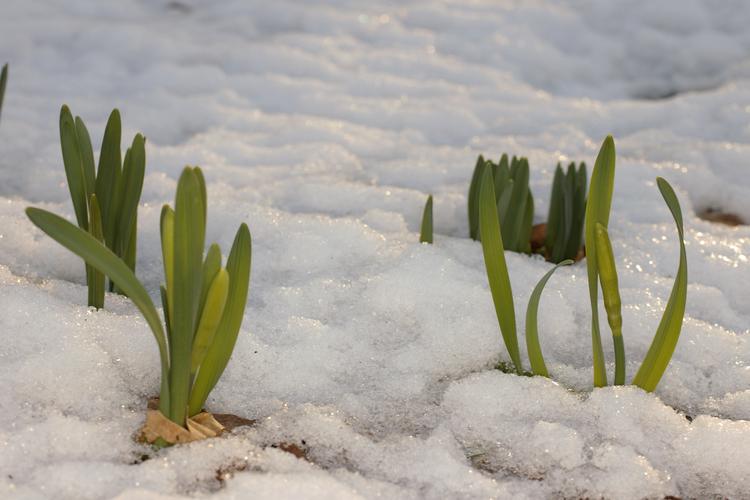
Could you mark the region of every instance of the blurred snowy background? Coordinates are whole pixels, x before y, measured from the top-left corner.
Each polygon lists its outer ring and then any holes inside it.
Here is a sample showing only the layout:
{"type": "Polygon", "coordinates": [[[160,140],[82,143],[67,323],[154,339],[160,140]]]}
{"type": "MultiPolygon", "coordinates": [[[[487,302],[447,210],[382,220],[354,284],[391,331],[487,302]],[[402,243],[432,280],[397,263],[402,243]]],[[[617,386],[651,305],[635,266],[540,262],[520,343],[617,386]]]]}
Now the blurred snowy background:
{"type": "MultiPolygon", "coordinates": [[[[746,1],[554,1],[332,2],[3,0],[0,10],[0,63],[10,62],[10,77],[0,124],[0,412],[0,498],[165,498],[210,495],[220,498],[478,498],[724,496],[747,499],[750,452],[750,229],[708,224],[694,214],[717,207],[750,221],[750,7],[746,1]],[[132,439],[142,421],[147,398],[159,392],[157,348],[144,321],[127,300],[109,295],[106,311],[87,311],[82,263],[30,225],[21,210],[32,203],[72,217],[58,139],[58,112],[64,102],[86,121],[96,147],[112,107],[122,112],[125,145],[138,130],[147,136],[147,173],[139,216],[138,274],[155,297],[162,278],[157,227],[160,205],[173,199],[177,175],[185,164],[202,165],[209,185],[209,239],[228,249],[238,223],[246,220],[255,239],[250,297],[235,356],[209,402],[210,409],[259,419],[259,424],[228,437],[153,453],[132,439]],[[554,381],[509,376],[491,369],[505,354],[488,290],[480,246],[467,238],[466,192],[477,154],[498,158],[502,152],[529,156],[537,220],[545,220],[551,179],[556,161],[593,161],[601,141],[611,132],[619,157],[610,231],[620,273],[629,379],[646,352],[672,285],[678,258],[677,233],[653,180],[664,175],[677,189],[685,213],[690,277],[687,315],[675,356],[655,396],[630,388],[591,390],[591,355],[585,263],[557,272],[541,301],[540,338],[554,381]],[[435,246],[418,245],[419,217],[428,192],[435,196],[435,246]],[[310,463],[268,445],[284,442],[305,447],[310,463]]],[[[528,294],[549,265],[535,258],[508,253],[521,333],[528,294]]]]}

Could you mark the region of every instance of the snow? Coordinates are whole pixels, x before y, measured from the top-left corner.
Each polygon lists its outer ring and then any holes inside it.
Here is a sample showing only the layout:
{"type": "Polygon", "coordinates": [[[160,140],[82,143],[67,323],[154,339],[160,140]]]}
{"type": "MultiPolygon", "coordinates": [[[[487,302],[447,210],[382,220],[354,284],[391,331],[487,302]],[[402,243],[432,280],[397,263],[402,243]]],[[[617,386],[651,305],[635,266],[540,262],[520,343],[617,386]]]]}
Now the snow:
{"type": "MultiPolygon", "coordinates": [[[[674,1],[392,2],[261,2],[4,0],[0,20],[0,62],[10,61],[10,77],[0,125],[0,413],[0,498],[371,498],[708,497],[749,498],[750,430],[750,228],[719,226],[697,218],[696,211],[717,206],[750,221],[750,63],[750,6],[745,2],[674,1]],[[132,440],[143,419],[147,399],[158,393],[158,351],[145,322],[128,300],[109,294],[105,311],[88,311],[82,263],[31,225],[22,210],[32,203],[73,218],[59,150],[57,119],[62,102],[84,118],[97,145],[112,107],[122,111],[125,143],[139,130],[147,136],[147,173],[139,216],[138,275],[155,298],[162,279],[158,229],[159,207],[173,199],[177,175],[185,164],[202,165],[209,186],[208,239],[228,249],[240,221],[249,223],[254,245],[250,298],[233,360],[208,402],[209,409],[259,420],[224,437],[155,452],[132,440]],[[507,359],[488,290],[480,245],[467,239],[466,193],[476,155],[527,154],[538,221],[545,220],[552,172],[558,160],[593,161],[603,137],[610,132],[616,139],[618,167],[610,230],[620,277],[629,379],[645,355],[671,289],[678,258],[677,231],[653,181],[660,174],[674,184],[684,209],[689,270],[687,316],[673,360],[654,396],[632,387],[593,389],[585,263],[558,270],[545,289],[539,316],[540,340],[553,380],[506,375],[492,368],[507,359]],[[417,244],[422,206],[429,192],[435,196],[435,246],[417,244]],[[308,462],[273,446],[291,442],[306,449],[308,462]]],[[[550,265],[536,258],[508,253],[520,333],[529,293],[550,265]]],[[[605,339],[610,375],[614,359],[605,339]]]]}

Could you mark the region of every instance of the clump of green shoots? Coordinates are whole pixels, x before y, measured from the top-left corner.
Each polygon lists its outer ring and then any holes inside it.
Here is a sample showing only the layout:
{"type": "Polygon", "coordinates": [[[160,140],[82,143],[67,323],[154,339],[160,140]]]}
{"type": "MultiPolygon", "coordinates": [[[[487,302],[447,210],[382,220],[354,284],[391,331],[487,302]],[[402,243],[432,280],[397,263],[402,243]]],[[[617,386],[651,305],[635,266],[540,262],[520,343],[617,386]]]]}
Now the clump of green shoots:
{"type": "MultiPolygon", "coordinates": [[[[614,186],[616,152],[613,138],[609,135],[604,141],[597,157],[592,175],[586,211],[585,230],[587,245],[587,268],[592,317],[592,344],[594,367],[594,386],[599,387],[608,385],[598,316],[598,291],[601,286],[605,310],[612,335],[615,358],[615,368],[614,385],[620,385],[626,382],[626,360],[622,328],[621,302],[614,256],[608,233],[608,224],[614,186]]],[[[679,337],[684,316],[687,291],[687,264],[681,208],[673,189],[665,179],[657,177],[657,185],[664,200],[673,216],[678,232],[680,247],[680,261],[673,289],[650,348],[632,383],[650,392],[656,388],[670,360],[679,337]]]]}
{"type": "Polygon", "coordinates": [[[527,253],[531,252],[530,240],[533,222],[534,208],[534,203],[529,184],[529,164],[526,158],[518,158],[514,156],[509,162],[507,154],[503,154],[499,162],[495,163],[490,160],[486,160],[480,155],[477,161],[470,186],[468,198],[468,205],[470,237],[475,240],[481,240],[481,226],[479,218],[479,209],[481,190],[483,183],[487,179],[493,183],[493,189],[495,196],[495,208],[499,218],[503,241],[506,249],[513,251],[527,253]],[[489,176],[484,176],[485,172],[489,172],[489,176]]]}
{"type": "MultiPolygon", "coordinates": [[[[621,302],[614,256],[607,229],[614,185],[615,151],[613,138],[609,136],[605,140],[597,157],[591,180],[585,223],[587,247],[587,268],[592,314],[592,342],[594,365],[594,385],[599,387],[608,385],[598,318],[598,292],[601,285],[607,319],[612,333],[615,356],[615,370],[614,383],[621,386],[626,380],[624,343],[622,333],[621,302]]],[[[487,275],[503,340],[517,373],[523,374],[517,340],[513,297],[504,254],[503,239],[496,207],[496,198],[491,169],[485,169],[479,182],[478,218],[487,275]]],[[[672,187],[662,178],[657,178],[657,185],[676,223],[680,245],[680,261],[673,289],[650,348],[632,383],[647,391],[654,391],[671,358],[680,334],[685,310],[687,287],[687,264],[681,208],[672,187]]],[[[538,337],[537,314],[543,288],[558,266],[573,264],[571,259],[560,262],[541,279],[530,296],[526,317],[526,343],[532,374],[548,376],[538,337]]]]}
{"type": "Polygon", "coordinates": [[[3,65],[2,70],[0,70],[0,115],[1,115],[4,96],[7,83],[8,75],[8,65],[7,63],[3,65]]]}
{"type": "Polygon", "coordinates": [[[161,239],[166,284],[161,289],[164,319],[164,327],[148,293],[125,262],[90,233],[45,210],[30,207],[25,211],[33,223],[58,242],[85,260],[88,264],[114,281],[140,310],[156,338],[161,359],[161,383],[159,411],[172,422],[185,427],[187,419],[199,413],[230,359],[244,315],[249,283],[251,262],[251,236],[245,223],[240,225],[224,267],[219,246],[213,243],[204,257],[206,214],[206,188],[201,169],[186,167],[179,179],[174,209],[165,204],[161,216],[161,239]]]}
{"type": "Polygon", "coordinates": [[[582,246],[583,229],[586,206],[586,196],[587,174],[585,163],[580,163],[577,169],[574,162],[570,162],[565,173],[560,163],[556,167],[552,186],[546,230],[545,251],[547,258],[552,262],[560,262],[567,259],[575,259],[582,246]]]}
{"type": "MultiPolygon", "coordinates": [[[[99,157],[98,168],[95,169],[94,156],[89,134],[81,117],[74,118],[67,106],[63,105],[60,114],[60,138],[65,172],[78,226],[89,233],[125,262],[131,271],[135,271],[137,227],[137,210],[141,194],[145,169],[145,138],[140,134],[136,134],[123,159],[121,155],[121,124],[119,110],[113,110],[106,125],[99,157]]],[[[104,306],[105,286],[105,275],[87,264],[88,305],[100,308],[104,306]]],[[[110,275],[109,291],[124,291],[110,275]]]]}
{"type": "Polygon", "coordinates": [[[420,234],[420,243],[426,243],[433,244],[433,199],[432,195],[429,195],[423,211],[420,234]]]}

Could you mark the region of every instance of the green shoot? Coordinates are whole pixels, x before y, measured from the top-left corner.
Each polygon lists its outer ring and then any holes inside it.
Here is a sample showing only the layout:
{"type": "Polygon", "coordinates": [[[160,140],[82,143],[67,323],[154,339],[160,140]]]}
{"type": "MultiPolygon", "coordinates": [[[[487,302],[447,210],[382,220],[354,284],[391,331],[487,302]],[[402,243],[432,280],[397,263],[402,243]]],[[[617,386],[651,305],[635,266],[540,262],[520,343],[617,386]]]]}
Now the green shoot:
{"type": "Polygon", "coordinates": [[[678,232],[680,247],[680,260],[674,284],[666,307],[649,350],[632,383],[650,392],[656,388],[671,358],[678,341],[685,311],[687,291],[687,262],[684,238],[683,222],[680,204],[670,184],[665,179],[658,177],[656,183],[674,219],[678,232]]]}
{"type": "Polygon", "coordinates": [[[596,249],[596,231],[597,223],[607,229],[614,185],[615,161],[615,146],[612,136],[607,136],[598,154],[592,174],[588,200],[585,213],[585,236],[587,244],[587,267],[589,291],[592,314],[592,340],[594,379],[594,386],[602,387],[607,385],[607,380],[602,343],[600,333],[598,311],[598,275],[596,249]]]}
{"type": "Polygon", "coordinates": [[[485,169],[481,183],[479,201],[479,229],[482,236],[481,240],[488,279],[498,321],[506,348],[510,356],[517,373],[521,375],[522,369],[517,338],[515,315],[512,291],[505,258],[499,219],[495,201],[494,183],[490,169],[485,169]]]}
{"type": "Polygon", "coordinates": [[[470,237],[475,240],[479,240],[479,189],[486,163],[482,155],[479,155],[475,166],[470,185],[468,197],[468,207],[469,227],[470,237]]]}
{"type": "Polygon", "coordinates": [[[0,115],[1,115],[4,96],[5,90],[7,84],[8,74],[8,64],[6,63],[0,71],[0,115]]]}
{"type": "Polygon", "coordinates": [[[217,245],[212,245],[204,259],[203,255],[206,215],[205,182],[200,168],[185,168],[179,180],[174,211],[166,204],[162,211],[161,227],[166,287],[161,288],[166,329],[162,327],[158,314],[147,292],[126,263],[88,231],[78,227],[53,214],[31,206],[25,211],[33,223],[58,242],[85,260],[88,265],[109,277],[134,302],[150,326],[159,347],[162,373],[159,410],[172,421],[184,427],[188,418],[200,412],[209,394],[219,380],[231,356],[242,322],[247,299],[251,262],[251,237],[246,224],[240,224],[225,267],[221,268],[221,252],[217,245]]]}
{"type": "Polygon", "coordinates": [[[432,195],[429,195],[424,208],[422,219],[420,235],[420,242],[433,244],[433,199],[432,195]]]}
{"type": "Polygon", "coordinates": [[[566,259],[575,259],[582,245],[582,241],[586,201],[586,189],[587,175],[585,163],[581,163],[576,170],[575,162],[569,165],[565,174],[559,162],[556,168],[552,187],[547,225],[547,233],[545,243],[547,258],[553,262],[559,262],[566,259]]]}
{"type": "Polygon", "coordinates": [[[621,301],[619,291],[618,279],[613,252],[607,229],[597,222],[596,229],[596,241],[595,239],[598,272],[602,291],[603,300],[613,338],[615,357],[615,372],[614,385],[623,385],[625,381],[625,353],[622,329],[621,301]]]}
{"type": "MultiPolygon", "coordinates": [[[[94,156],[89,134],[82,119],[73,115],[65,104],[60,112],[60,139],[65,172],[78,226],[83,230],[92,232],[95,238],[103,242],[116,255],[125,261],[131,270],[135,271],[135,261],[137,222],[137,209],[141,194],[145,169],[145,140],[141,134],[136,135],[122,162],[120,148],[121,128],[119,111],[115,110],[111,113],[105,131],[100,154],[98,169],[95,168],[94,156]],[[94,196],[96,206],[91,205],[94,196]]],[[[104,274],[87,267],[87,284],[89,288],[89,305],[100,308],[104,305],[104,274]]],[[[115,290],[116,281],[110,276],[109,291],[115,290]]]]}
{"type": "Polygon", "coordinates": [[[527,350],[533,374],[548,377],[548,373],[541,349],[538,337],[538,327],[537,320],[539,304],[544,287],[553,274],[559,267],[573,264],[574,260],[566,260],[556,265],[545,274],[535,287],[530,297],[527,308],[526,315],[526,338],[527,350]]]}
{"type": "Polygon", "coordinates": [[[480,155],[473,174],[468,196],[469,202],[468,206],[470,235],[475,240],[481,239],[481,232],[479,219],[481,187],[484,178],[484,172],[489,171],[490,175],[489,179],[493,184],[496,209],[500,223],[503,241],[506,249],[513,251],[527,253],[531,253],[530,238],[532,229],[534,210],[533,197],[529,188],[529,167],[527,158],[518,158],[514,156],[509,165],[508,157],[504,154],[498,163],[486,160],[480,155]]]}

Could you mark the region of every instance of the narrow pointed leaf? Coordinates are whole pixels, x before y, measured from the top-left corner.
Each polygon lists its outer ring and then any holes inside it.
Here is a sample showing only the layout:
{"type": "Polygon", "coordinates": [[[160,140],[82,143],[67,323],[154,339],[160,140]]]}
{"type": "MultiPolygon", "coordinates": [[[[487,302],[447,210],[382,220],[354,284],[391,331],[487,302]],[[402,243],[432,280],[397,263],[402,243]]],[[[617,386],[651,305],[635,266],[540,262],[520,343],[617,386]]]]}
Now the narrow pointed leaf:
{"type": "Polygon", "coordinates": [[[117,199],[117,187],[121,174],[122,167],[121,144],[121,124],[119,111],[115,108],[109,116],[103,137],[99,158],[96,180],[96,193],[99,200],[107,245],[111,249],[115,248],[116,228],[116,212],[119,203],[117,199]]]}
{"type": "Polygon", "coordinates": [[[184,168],[178,183],[174,215],[174,291],[172,295],[173,303],[172,341],[170,347],[171,370],[170,375],[171,405],[169,419],[184,426],[190,390],[190,367],[193,339],[197,321],[197,310],[200,297],[205,229],[204,211],[199,181],[193,168],[184,168]]]}
{"type": "Polygon", "coordinates": [[[531,254],[531,246],[530,242],[533,224],[534,210],[534,206],[533,197],[529,188],[524,208],[525,210],[520,224],[519,243],[519,251],[531,254]]]}
{"type": "Polygon", "coordinates": [[[173,320],[173,305],[174,275],[174,210],[166,204],[162,208],[160,219],[160,228],[164,270],[167,298],[168,309],[165,309],[165,316],[171,323],[173,320]]]}
{"type": "Polygon", "coordinates": [[[4,96],[5,90],[7,85],[8,75],[8,63],[4,64],[0,73],[0,113],[1,115],[4,96]]]}
{"type": "Polygon", "coordinates": [[[526,315],[526,341],[528,354],[532,372],[536,375],[547,377],[549,376],[542,352],[538,336],[538,325],[537,321],[539,304],[544,287],[552,275],[559,267],[573,264],[573,260],[565,260],[556,265],[545,274],[535,287],[529,299],[526,315]]]}
{"type": "Polygon", "coordinates": [[[498,321],[506,348],[517,372],[521,374],[522,368],[518,346],[513,298],[504,252],[499,220],[495,202],[494,188],[490,172],[486,170],[481,184],[479,212],[481,239],[488,280],[498,321]]]}
{"type": "Polygon", "coordinates": [[[130,244],[130,238],[133,233],[137,210],[142,190],[145,167],[145,146],[142,134],[136,134],[129,152],[129,157],[124,166],[121,179],[116,189],[120,190],[118,217],[115,241],[120,255],[125,255],[130,244]]]}
{"type": "Polygon", "coordinates": [[[73,117],[68,107],[63,104],[60,115],[60,136],[62,153],[68,186],[73,204],[78,226],[84,230],[88,230],[88,216],[87,209],[88,197],[86,191],[86,183],[83,170],[82,157],[80,150],[76,133],[76,129],[73,117]]]}
{"type": "Polygon", "coordinates": [[[478,240],[478,229],[479,225],[478,218],[479,189],[485,165],[485,161],[482,155],[479,155],[472,177],[468,197],[468,212],[470,236],[473,240],[478,240]]]}
{"type": "Polygon", "coordinates": [[[221,269],[221,261],[222,257],[220,247],[215,243],[210,246],[203,263],[202,272],[202,281],[201,296],[199,304],[199,311],[203,310],[209,290],[217,274],[221,269]]]}
{"type": "Polygon", "coordinates": [[[589,291],[592,314],[592,341],[594,380],[594,386],[598,387],[607,386],[607,378],[600,332],[598,310],[598,278],[596,250],[596,224],[598,223],[607,229],[614,186],[615,164],[615,150],[614,139],[610,136],[606,137],[598,154],[592,174],[586,210],[585,223],[585,238],[587,246],[587,268],[589,291]]]}
{"type": "Polygon", "coordinates": [[[633,381],[634,384],[649,392],[655,390],[672,356],[679,338],[685,312],[687,293],[688,272],[681,207],[674,191],[668,182],[659,176],[657,182],[660,192],[672,214],[677,228],[680,246],[680,260],[674,284],[666,307],[649,350],[633,381]]]}
{"type": "Polygon", "coordinates": [[[433,244],[433,199],[432,195],[429,195],[423,211],[420,235],[420,242],[433,244]]]}
{"type": "Polygon", "coordinates": [[[560,232],[562,223],[562,192],[564,175],[560,163],[558,162],[554,175],[551,191],[547,222],[547,232],[545,244],[549,253],[556,245],[558,232],[560,232]]]}
{"type": "Polygon", "coordinates": [[[93,151],[89,134],[84,123],[80,117],[75,117],[75,123],[76,133],[81,157],[84,181],[87,198],[95,193],[95,167],[93,151]]]}

